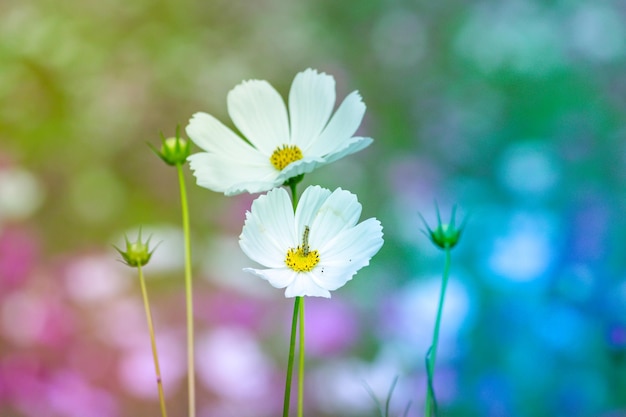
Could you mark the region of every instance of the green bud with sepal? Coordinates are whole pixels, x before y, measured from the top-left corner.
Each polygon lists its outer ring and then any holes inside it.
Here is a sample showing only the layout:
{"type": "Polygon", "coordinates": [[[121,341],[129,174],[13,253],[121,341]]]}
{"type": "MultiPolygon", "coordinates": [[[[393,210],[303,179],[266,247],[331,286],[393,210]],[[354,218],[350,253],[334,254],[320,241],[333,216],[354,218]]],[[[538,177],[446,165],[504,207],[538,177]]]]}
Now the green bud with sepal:
{"type": "Polygon", "coordinates": [[[172,166],[183,165],[186,161],[191,152],[191,143],[188,141],[180,137],[178,126],[176,132],[176,137],[165,138],[161,133],[162,143],[160,150],[156,149],[152,144],[148,144],[158,157],[159,156],[167,164],[172,166]]]}
{"type": "Polygon", "coordinates": [[[149,261],[156,247],[151,252],[149,248],[150,237],[144,242],[142,243],[141,230],[140,228],[136,242],[129,241],[128,237],[125,235],[126,250],[124,251],[116,246],[113,247],[119,252],[123,259],[124,263],[132,267],[136,267],[145,266],[149,261]]]}
{"type": "Polygon", "coordinates": [[[420,215],[427,231],[423,231],[436,246],[442,249],[450,249],[456,246],[462,234],[467,218],[463,222],[458,228],[456,225],[456,212],[457,206],[453,205],[451,216],[449,223],[442,223],[438,205],[436,205],[436,210],[438,223],[436,228],[434,230],[430,228],[421,214],[420,215]]]}

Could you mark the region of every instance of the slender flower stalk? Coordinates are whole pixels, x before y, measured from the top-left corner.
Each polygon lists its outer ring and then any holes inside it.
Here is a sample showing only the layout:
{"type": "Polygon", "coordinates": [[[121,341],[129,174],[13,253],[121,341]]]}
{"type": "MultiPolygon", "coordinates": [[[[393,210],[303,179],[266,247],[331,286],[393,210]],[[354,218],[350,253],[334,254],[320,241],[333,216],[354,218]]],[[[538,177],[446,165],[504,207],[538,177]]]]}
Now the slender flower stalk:
{"type": "Polygon", "coordinates": [[[185,286],[187,333],[188,382],[189,417],[195,417],[195,383],[194,326],[193,303],[192,284],[191,261],[190,227],[188,207],[184,177],[181,163],[176,165],[178,173],[180,189],[182,218],[184,236],[185,256],[185,286]]]}
{"type": "Polygon", "coordinates": [[[158,150],[151,146],[154,152],[167,164],[176,167],[179,181],[181,203],[182,221],[184,237],[185,261],[185,287],[186,309],[187,335],[188,393],[189,417],[196,417],[195,400],[195,384],[194,325],[192,283],[191,258],[190,229],[189,214],[186,189],[184,178],[184,173],[182,168],[190,154],[190,143],[180,137],[177,129],[176,137],[166,139],[163,138],[161,149],[158,150]]]}
{"type": "MultiPolygon", "coordinates": [[[[298,415],[301,416],[301,410],[302,394],[300,388],[303,378],[304,356],[304,338],[302,316],[304,298],[298,295],[295,299],[292,320],[286,377],[285,388],[283,411],[283,417],[288,417],[289,413],[292,381],[294,357],[295,357],[296,333],[299,319],[301,324],[300,332],[299,351],[300,352],[298,378],[298,415]]],[[[302,178],[295,180],[291,180],[287,182],[291,192],[292,198],[292,206],[295,213],[298,201],[297,188],[297,184],[302,178]]]]}
{"type": "Polygon", "coordinates": [[[304,297],[296,297],[294,303],[294,308],[291,328],[290,343],[288,357],[288,362],[287,366],[285,388],[283,410],[283,417],[288,417],[289,413],[291,392],[292,379],[295,347],[296,343],[296,331],[298,322],[298,318],[300,310],[300,304],[303,298],[304,297]]]}
{"type": "Polygon", "coordinates": [[[445,263],[442,278],[442,282],[437,312],[431,347],[430,347],[426,358],[427,374],[428,381],[427,390],[427,396],[425,408],[425,416],[429,417],[433,415],[437,416],[437,405],[433,385],[433,381],[438,344],[442,313],[449,273],[451,258],[451,252],[450,248],[445,248],[445,263]]]}
{"type": "Polygon", "coordinates": [[[300,296],[301,300],[299,307],[299,353],[298,388],[298,400],[297,417],[303,417],[304,383],[304,377],[305,355],[305,326],[304,303],[304,298],[300,296]]]}
{"type": "Polygon", "coordinates": [[[141,233],[141,228],[136,242],[132,243],[125,236],[126,250],[124,251],[116,247],[115,248],[120,254],[127,265],[137,268],[139,277],[140,284],[150,337],[157,384],[160,402],[161,412],[162,417],[167,417],[164,393],[155,337],[155,333],[153,323],[145,281],[142,267],[148,263],[154,250],[150,251],[149,246],[150,237],[146,242],[142,242],[141,233]]]}
{"type": "Polygon", "coordinates": [[[137,266],[142,295],[147,319],[147,322],[151,341],[151,345],[155,369],[160,403],[161,413],[162,417],[167,417],[167,413],[166,408],[161,373],[158,356],[153,323],[145,281],[141,265],[137,266]]]}
{"type": "Polygon", "coordinates": [[[440,328],[443,309],[451,262],[451,250],[458,242],[463,231],[464,223],[458,229],[455,224],[456,205],[452,210],[451,219],[449,224],[442,223],[438,207],[437,212],[438,226],[432,231],[422,216],[422,219],[427,230],[426,235],[430,238],[434,245],[443,250],[445,254],[445,260],[437,312],[433,334],[432,343],[426,355],[427,389],[427,394],[425,404],[425,417],[437,416],[437,405],[433,383],[440,328]]]}

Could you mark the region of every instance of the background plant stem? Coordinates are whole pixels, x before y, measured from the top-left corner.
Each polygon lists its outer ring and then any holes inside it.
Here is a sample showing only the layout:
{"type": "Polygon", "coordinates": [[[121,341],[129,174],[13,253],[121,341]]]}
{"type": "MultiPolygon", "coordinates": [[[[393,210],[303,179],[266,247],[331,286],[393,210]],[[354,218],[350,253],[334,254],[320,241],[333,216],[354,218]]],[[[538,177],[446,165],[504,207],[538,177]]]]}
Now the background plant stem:
{"type": "Polygon", "coordinates": [[[426,363],[427,363],[427,374],[428,378],[426,404],[425,405],[425,417],[431,417],[432,415],[436,415],[436,401],[433,386],[434,371],[438,344],[441,319],[446,290],[449,274],[451,259],[451,248],[445,248],[445,263],[442,278],[442,282],[437,313],[436,318],[431,347],[430,347],[426,363]]]}

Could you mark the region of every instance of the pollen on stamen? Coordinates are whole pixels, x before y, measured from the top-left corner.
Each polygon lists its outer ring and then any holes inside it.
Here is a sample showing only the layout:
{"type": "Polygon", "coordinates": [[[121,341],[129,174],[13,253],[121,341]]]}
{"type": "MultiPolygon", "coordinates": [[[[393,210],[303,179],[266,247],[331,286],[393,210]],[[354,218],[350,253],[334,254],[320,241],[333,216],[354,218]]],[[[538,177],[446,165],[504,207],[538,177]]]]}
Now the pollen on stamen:
{"type": "Polygon", "coordinates": [[[300,245],[296,248],[290,248],[287,252],[285,263],[288,267],[297,272],[311,272],[319,262],[320,258],[318,250],[311,251],[309,247],[308,240],[310,230],[309,226],[306,226],[303,234],[302,245],[300,245]]]}
{"type": "Polygon", "coordinates": [[[304,249],[301,245],[296,248],[290,248],[287,252],[285,263],[288,267],[297,272],[308,272],[312,271],[319,262],[320,258],[318,250],[309,250],[306,255],[304,249]]]}
{"type": "Polygon", "coordinates": [[[270,161],[275,168],[280,171],[293,162],[297,161],[303,158],[303,155],[301,151],[297,146],[293,145],[284,145],[281,147],[277,147],[270,157],[270,161]]]}

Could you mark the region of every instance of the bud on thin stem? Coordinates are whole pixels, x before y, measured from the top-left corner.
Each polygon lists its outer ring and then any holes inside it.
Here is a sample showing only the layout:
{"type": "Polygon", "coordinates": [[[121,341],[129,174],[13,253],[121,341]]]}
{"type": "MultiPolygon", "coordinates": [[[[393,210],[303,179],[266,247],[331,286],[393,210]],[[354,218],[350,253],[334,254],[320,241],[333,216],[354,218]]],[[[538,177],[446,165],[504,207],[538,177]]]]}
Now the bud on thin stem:
{"type": "Polygon", "coordinates": [[[183,165],[186,161],[191,151],[191,146],[190,142],[180,137],[179,132],[179,128],[177,127],[175,137],[165,138],[161,133],[162,143],[160,150],[157,150],[152,144],[148,144],[155,153],[158,156],[167,164],[172,166],[183,165]]]}
{"type": "Polygon", "coordinates": [[[427,230],[425,233],[435,245],[441,249],[452,249],[459,241],[465,225],[465,220],[458,229],[455,223],[456,211],[457,207],[455,204],[452,209],[451,218],[449,223],[442,223],[438,206],[436,205],[438,224],[434,230],[430,228],[421,214],[419,214],[427,230]]]}
{"type": "Polygon", "coordinates": [[[131,243],[126,235],[125,238],[126,250],[124,251],[114,245],[114,247],[122,257],[124,262],[129,266],[136,267],[145,266],[149,261],[156,247],[150,252],[149,247],[150,237],[146,241],[142,243],[141,230],[140,228],[136,242],[131,243]]]}

